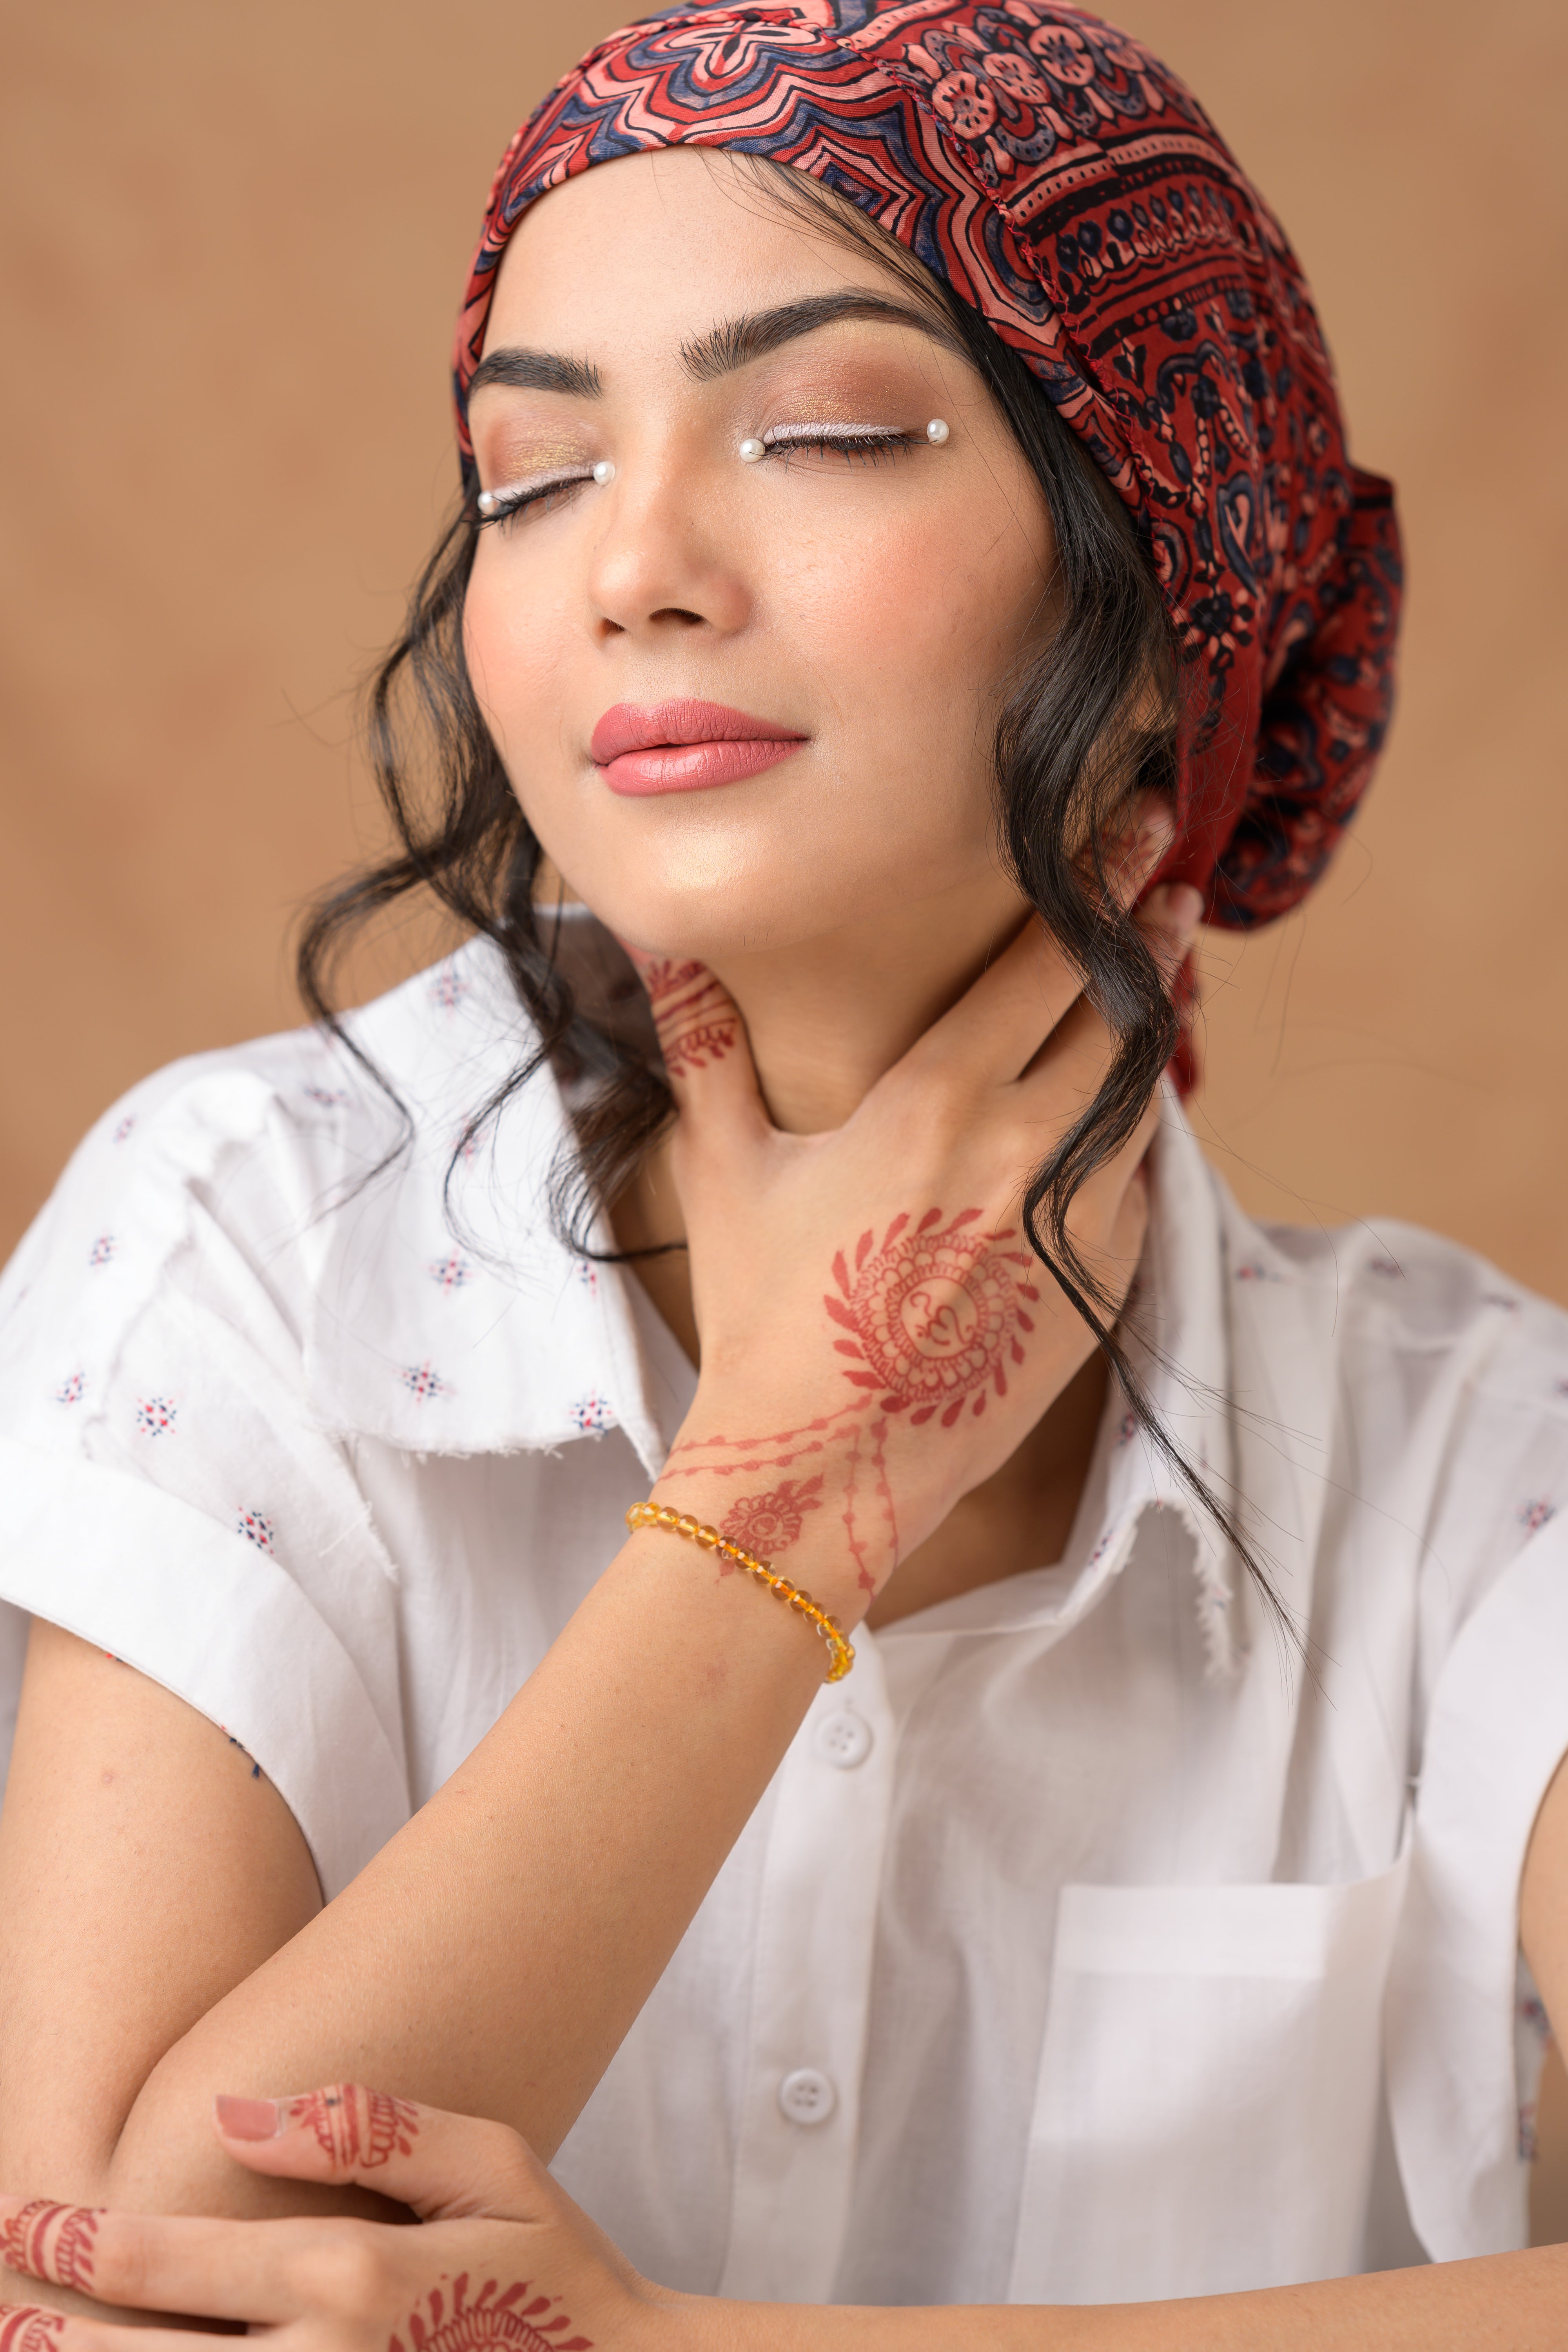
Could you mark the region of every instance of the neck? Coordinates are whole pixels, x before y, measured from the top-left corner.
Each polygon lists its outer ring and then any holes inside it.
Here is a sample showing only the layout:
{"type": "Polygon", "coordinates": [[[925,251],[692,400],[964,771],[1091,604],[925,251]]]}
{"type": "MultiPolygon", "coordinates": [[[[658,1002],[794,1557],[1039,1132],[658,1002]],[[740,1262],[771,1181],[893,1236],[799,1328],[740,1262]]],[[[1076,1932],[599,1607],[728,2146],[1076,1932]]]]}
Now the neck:
{"type": "Polygon", "coordinates": [[[788,1133],[817,1133],[843,1125],[874,1085],[958,999],[1019,927],[1025,908],[1001,875],[991,873],[857,926],[789,947],[742,951],[712,960],[713,969],[742,1011],[762,1088],[774,1124],[788,1133]]]}

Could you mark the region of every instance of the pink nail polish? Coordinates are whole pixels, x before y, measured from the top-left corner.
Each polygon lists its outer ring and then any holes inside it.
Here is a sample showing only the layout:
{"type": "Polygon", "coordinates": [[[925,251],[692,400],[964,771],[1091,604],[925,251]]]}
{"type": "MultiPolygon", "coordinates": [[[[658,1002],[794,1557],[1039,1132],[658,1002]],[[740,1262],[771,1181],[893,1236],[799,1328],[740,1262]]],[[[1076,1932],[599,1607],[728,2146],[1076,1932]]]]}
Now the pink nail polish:
{"type": "Polygon", "coordinates": [[[243,2141],[257,2142],[277,2137],[282,2127],[282,2109],[279,2101],[218,2095],[214,2103],[218,2128],[225,2137],[243,2141]]]}

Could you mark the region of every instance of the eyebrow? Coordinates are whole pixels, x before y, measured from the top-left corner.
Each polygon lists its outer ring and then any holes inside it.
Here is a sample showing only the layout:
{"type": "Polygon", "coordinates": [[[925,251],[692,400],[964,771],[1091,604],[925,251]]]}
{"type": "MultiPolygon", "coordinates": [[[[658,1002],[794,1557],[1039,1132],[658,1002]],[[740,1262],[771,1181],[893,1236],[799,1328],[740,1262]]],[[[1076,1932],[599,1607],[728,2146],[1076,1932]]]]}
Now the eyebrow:
{"type": "Polygon", "coordinates": [[[961,357],[967,357],[955,331],[935,316],[868,289],[847,289],[840,292],[810,297],[718,325],[710,334],[681,346],[681,362],[697,382],[709,382],[744,366],[795,340],[842,320],[871,320],[913,328],[961,357]]]}
{"type": "MultiPolygon", "coordinates": [[[[969,358],[957,333],[938,317],[868,290],[849,289],[801,299],[718,324],[709,334],[681,345],[680,359],[687,373],[698,383],[711,382],[826,326],[852,320],[885,322],[915,329],[962,359],[969,358]]],[[[604,394],[603,377],[593,363],[557,354],[509,346],[485,356],[468,386],[469,399],[486,385],[558,393],[579,398],[596,399],[604,394]]]]}
{"type": "Polygon", "coordinates": [[[599,398],[604,387],[598,370],[591,363],[563,356],[510,346],[488,354],[478,366],[468,384],[468,396],[470,400],[481,388],[494,384],[515,390],[555,392],[581,398],[599,398]]]}

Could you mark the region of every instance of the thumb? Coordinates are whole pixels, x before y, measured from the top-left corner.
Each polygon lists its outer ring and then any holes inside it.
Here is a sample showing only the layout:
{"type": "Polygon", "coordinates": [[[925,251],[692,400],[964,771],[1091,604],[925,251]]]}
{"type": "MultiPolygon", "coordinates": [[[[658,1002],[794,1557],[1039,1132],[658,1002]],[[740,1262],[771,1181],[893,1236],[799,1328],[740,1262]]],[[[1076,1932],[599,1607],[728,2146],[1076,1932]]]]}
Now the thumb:
{"type": "Polygon", "coordinates": [[[743,1018],[731,995],[709,968],[695,960],[675,960],[650,954],[623,942],[647,991],[670,1086],[682,1112],[704,1116],[721,1109],[765,1118],[743,1018]]]}
{"type": "Polygon", "coordinates": [[[356,2084],[336,2084],[304,2095],[273,2100],[219,2095],[215,2102],[215,2126],[227,2153],[252,2171],[328,2185],[358,2184],[410,2207],[422,2221],[477,2216],[523,2221],[545,2218],[557,2194],[545,2168],[519,2134],[504,2125],[428,2107],[356,2084]]]}

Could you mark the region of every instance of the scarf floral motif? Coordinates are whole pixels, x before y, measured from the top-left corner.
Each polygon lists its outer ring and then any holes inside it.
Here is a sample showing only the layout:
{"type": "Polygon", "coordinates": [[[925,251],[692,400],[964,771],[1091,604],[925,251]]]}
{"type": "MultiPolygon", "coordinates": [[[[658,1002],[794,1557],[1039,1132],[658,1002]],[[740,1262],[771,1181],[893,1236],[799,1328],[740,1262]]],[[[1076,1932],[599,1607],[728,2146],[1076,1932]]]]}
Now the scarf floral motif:
{"type": "Polygon", "coordinates": [[[617,157],[686,142],[736,149],[805,172],[860,208],[979,311],[1025,361],[1129,508],[1152,563],[1186,663],[1178,845],[1164,873],[1204,889],[1210,921],[1247,928],[1289,910],[1321,874],[1369,780],[1391,713],[1402,558],[1391,485],[1352,466],[1331,364],[1304,276],[1281,230],[1186,88],[1142,45],[1079,9],[1033,0],[983,5],[844,0],[690,0],[611,36],[566,75],[514,137],[498,170],[458,327],[456,385],[465,478],[473,478],[464,408],[502,251],[527,205],[575,173],[617,157]]]}

